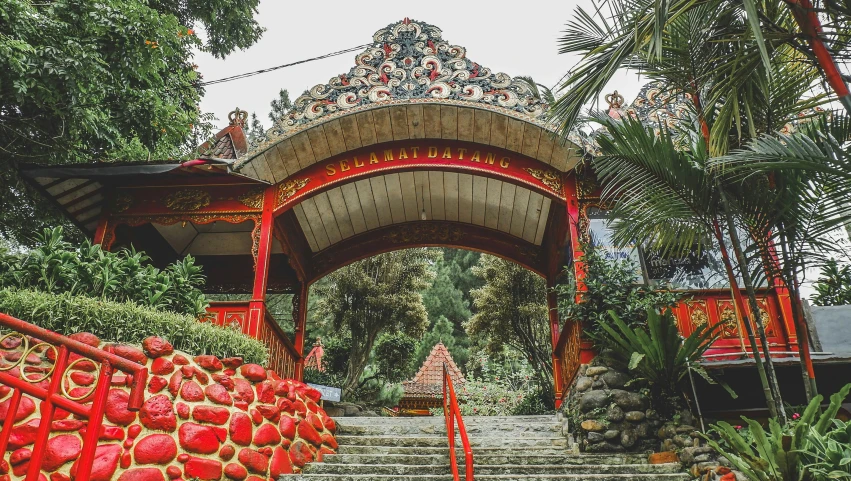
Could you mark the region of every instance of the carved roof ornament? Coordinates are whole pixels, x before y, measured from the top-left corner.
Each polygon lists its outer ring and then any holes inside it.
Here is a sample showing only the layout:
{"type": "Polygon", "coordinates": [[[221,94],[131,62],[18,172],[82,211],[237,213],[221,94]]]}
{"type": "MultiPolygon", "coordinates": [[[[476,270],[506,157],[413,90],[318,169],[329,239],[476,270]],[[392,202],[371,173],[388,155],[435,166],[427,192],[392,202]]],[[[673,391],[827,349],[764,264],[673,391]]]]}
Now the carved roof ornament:
{"type": "Polygon", "coordinates": [[[237,107],[234,111],[229,112],[228,117],[230,125],[236,125],[244,128],[247,124],[248,112],[242,110],[237,107]]]}
{"type": "Polygon", "coordinates": [[[371,104],[392,103],[399,100],[436,99],[477,103],[509,110],[535,120],[540,119],[548,107],[536,97],[525,81],[515,79],[504,73],[496,73],[466,57],[466,48],[443,41],[441,29],[432,25],[406,18],[377,31],[373,36],[373,43],[355,58],[355,66],[347,72],[331,78],[328,83],[316,85],[295,100],[293,109],[266,133],[267,140],[258,147],[262,148],[314,121],[365,107],[371,104]]]}

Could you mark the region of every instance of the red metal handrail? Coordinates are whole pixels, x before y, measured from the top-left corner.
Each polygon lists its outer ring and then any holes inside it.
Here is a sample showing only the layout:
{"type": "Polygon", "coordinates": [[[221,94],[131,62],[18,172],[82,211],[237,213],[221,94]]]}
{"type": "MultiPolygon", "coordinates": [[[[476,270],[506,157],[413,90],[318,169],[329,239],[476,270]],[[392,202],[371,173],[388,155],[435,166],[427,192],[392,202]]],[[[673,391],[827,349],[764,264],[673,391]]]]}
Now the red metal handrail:
{"type": "Polygon", "coordinates": [[[463,446],[465,457],[465,477],[466,481],[474,481],[473,455],[462,416],[460,410],[451,377],[447,365],[443,364],[443,406],[447,432],[450,457],[451,464],[454,481],[459,481],[460,479],[455,448],[455,420],[457,419],[459,433],[463,446]]]}
{"type": "MultiPolygon", "coordinates": [[[[143,404],[148,372],[146,367],[113,354],[111,348],[101,349],[83,343],[4,314],[0,312],[0,326],[5,330],[12,330],[4,338],[19,336],[23,350],[17,362],[0,368],[0,384],[11,387],[14,391],[9,399],[8,413],[0,431],[0,452],[5,454],[23,393],[41,401],[39,411],[42,420],[39,424],[26,474],[25,481],[36,481],[40,477],[53,415],[58,407],[89,420],[78,463],[79,467],[75,480],[82,481],[89,480],[113,373],[118,370],[132,377],[128,384],[131,388],[129,395],[128,410],[138,411],[143,404]],[[86,359],[100,363],[97,373],[97,381],[87,394],[72,398],[64,389],[63,382],[69,368],[82,359],[86,359]],[[27,356],[41,345],[46,345],[53,353],[53,367],[37,380],[27,376],[25,368],[27,356]],[[29,338],[35,339],[39,343],[29,348],[29,338]],[[12,375],[12,370],[20,365],[18,375],[12,375]],[[48,382],[47,388],[41,381],[48,382]]],[[[3,475],[8,469],[6,462],[0,457],[0,471],[3,475]]]]}

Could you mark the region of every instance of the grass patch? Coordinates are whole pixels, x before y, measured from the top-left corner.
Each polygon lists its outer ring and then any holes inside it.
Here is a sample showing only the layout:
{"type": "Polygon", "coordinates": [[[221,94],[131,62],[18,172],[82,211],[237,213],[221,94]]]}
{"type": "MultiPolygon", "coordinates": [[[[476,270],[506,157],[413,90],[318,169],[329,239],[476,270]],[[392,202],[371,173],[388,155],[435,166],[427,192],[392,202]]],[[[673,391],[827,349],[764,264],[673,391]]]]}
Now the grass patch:
{"type": "Polygon", "coordinates": [[[30,290],[0,289],[0,311],[43,328],[67,335],[79,332],[89,332],[107,341],[137,344],[147,337],[154,335],[167,339],[176,349],[194,355],[208,354],[223,357],[241,356],[246,362],[264,365],[269,354],[261,342],[235,330],[197,321],[192,316],[160,311],[130,302],[116,302],[67,294],[53,294],[30,290]]]}

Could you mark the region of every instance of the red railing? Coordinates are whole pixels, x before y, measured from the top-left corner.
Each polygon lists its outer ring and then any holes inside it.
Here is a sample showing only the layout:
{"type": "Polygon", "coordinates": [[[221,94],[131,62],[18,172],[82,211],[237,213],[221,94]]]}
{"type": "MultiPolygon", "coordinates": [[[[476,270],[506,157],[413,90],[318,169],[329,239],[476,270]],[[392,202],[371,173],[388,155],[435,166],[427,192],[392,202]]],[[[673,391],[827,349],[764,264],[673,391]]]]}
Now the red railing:
{"type": "Polygon", "coordinates": [[[465,456],[465,477],[466,481],[473,481],[474,475],[473,455],[454,389],[453,382],[449,372],[448,368],[445,363],[443,366],[443,407],[446,424],[451,465],[454,481],[460,481],[457,459],[455,448],[455,421],[457,420],[459,433],[463,447],[465,456]]]}
{"type": "Polygon", "coordinates": [[[582,341],[581,337],[582,329],[579,321],[567,319],[554,348],[555,357],[561,365],[559,371],[561,376],[561,380],[556,380],[557,386],[561,388],[561,399],[557,399],[557,401],[565,399],[569,393],[570,388],[578,372],[583,360],[581,359],[582,341]]]}
{"type": "Polygon", "coordinates": [[[250,301],[224,301],[211,303],[208,312],[213,315],[212,322],[219,326],[231,327],[259,340],[265,344],[269,352],[267,367],[273,370],[283,378],[296,378],[296,365],[301,358],[293,344],[268,311],[266,309],[258,325],[251,325],[250,318],[250,301]]]}
{"type": "MultiPolygon", "coordinates": [[[[40,421],[24,481],[38,481],[55,410],[59,408],[89,420],[74,480],[81,481],[89,480],[105,410],[106,399],[115,369],[127,374],[127,385],[131,387],[128,410],[138,411],[143,403],[148,370],[143,366],[102,349],[91,346],[0,313],[0,327],[5,334],[0,339],[0,347],[4,352],[0,366],[0,383],[13,389],[0,437],[0,452],[5,454],[23,393],[40,401],[39,407],[40,421]],[[73,367],[83,368],[87,364],[96,371],[96,382],[86,391],[79,393],[84,388],[68,389],[75,384],[65,376],[73,367]],[[44,366],[47,361],[52,361],[52,365],[44,366]]],[[[9,465],[0,457],[0,474],[6,474],[9,465]]]]}

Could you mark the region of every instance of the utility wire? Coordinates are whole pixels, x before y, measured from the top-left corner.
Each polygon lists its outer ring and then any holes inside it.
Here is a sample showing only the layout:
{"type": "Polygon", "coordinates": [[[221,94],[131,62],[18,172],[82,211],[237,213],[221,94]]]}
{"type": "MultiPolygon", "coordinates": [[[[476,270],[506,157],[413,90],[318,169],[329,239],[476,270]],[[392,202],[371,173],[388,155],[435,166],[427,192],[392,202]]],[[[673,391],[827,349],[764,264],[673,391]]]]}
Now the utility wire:
{"type": "Polygon", "coordinates": [[[250,77],[269,72],[288,67],[319,60],[356,51],[372,46],[372,44],[365,44],[330,53],[307,59],[273,67],[223,78],[199,83],[202,86],[206,86],[228,82],[250,77]]]}

